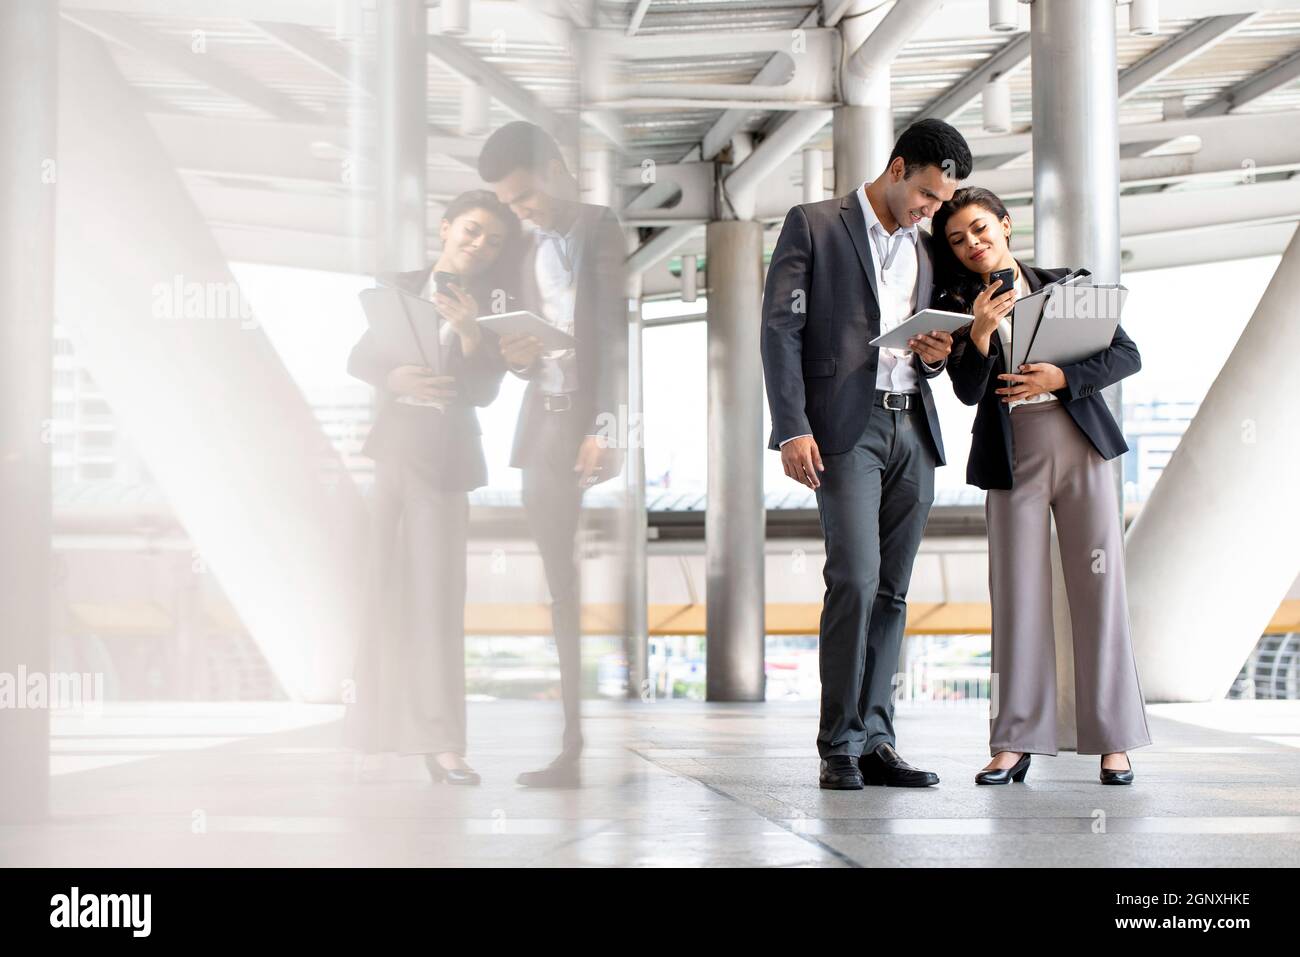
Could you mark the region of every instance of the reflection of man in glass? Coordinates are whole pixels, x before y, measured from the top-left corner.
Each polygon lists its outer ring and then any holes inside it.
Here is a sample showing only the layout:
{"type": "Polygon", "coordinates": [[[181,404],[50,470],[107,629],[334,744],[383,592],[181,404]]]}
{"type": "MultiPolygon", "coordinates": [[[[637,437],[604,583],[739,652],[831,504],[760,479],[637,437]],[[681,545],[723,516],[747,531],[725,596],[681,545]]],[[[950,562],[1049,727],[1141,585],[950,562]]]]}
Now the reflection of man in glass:
{"type": "Polygon", "coordinates": [[[573,787],[579,784],[581,667],[580,581],[574,549],[583,490],[615,476],[622,469],[622,445],[609,426],[623,420],[620,410],[626,364],[626,316],[623,281],[624,238],[616,217],[607,207],[578,202],[576,183],[552,137],[534,124],[518,121],[498,129],[484,145],[478,161],[479,175],[516,214],[534,227],[534,241],[522,264],[520,304],[576,338],[574,349],[545,351],[539,339],[523,334],[501,336],[500,349],[511,371],[528,381],[515,434],[510,465],[521,469],[523,505],[543,562],[552,602],[552,623],[560,665],[564,714],[563,746],[560,755],[545,768],[520,774],[517,783],[532,787],[573,787]]]}

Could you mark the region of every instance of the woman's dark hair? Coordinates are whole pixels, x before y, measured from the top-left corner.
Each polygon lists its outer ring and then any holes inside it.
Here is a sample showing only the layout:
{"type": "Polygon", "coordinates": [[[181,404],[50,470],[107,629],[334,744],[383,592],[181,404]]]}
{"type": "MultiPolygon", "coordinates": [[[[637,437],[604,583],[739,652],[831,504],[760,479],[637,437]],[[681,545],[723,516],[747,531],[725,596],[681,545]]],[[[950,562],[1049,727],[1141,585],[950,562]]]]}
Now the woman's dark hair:
{"type": "Polygon", "coordinates": [[[504,288],[508,292],[516,288],[516,275],[521,255],[521,223],[510,207],[500,202],[494,193],[488,190],[470,190],[458,195],[448,203],[442,215],[443,220],[452,222],[469,211],[482,210],[497,218],[505,228],[505,237],[495,261],[480,275],[466,278],[470,292],[478,298],[496,289],[504,288]]]}
{"type": "Polygon", "coordinates": [[[1005,205],[992,191],[979,187],[964,187],[957,190],[951,199],[944,202],[932,218],[931,234],[934,238],[935,260],[935,283],[937,288],[946,293],[961,307],[968,310],[983,287],[982,277],[966,268],[958,259],[947,238],[947,225],[953,215],[970,205],[978,205],[1000,220],[1010,216],[1005,205]]]}
{"type": "Polygon", "coordinates": [[[520,120],[509,123],[496,130],[485,142],[479,154],[477,165],[480,178],[486,183],[496,183],[518,169],[527,169],[539,173],[544,172],[552,159],[565,164],[558,145],[553,137],[542,128],[532,123],[520,120]]]}
{"type": "Polygon", "coordinates": [[[908,177],[918,170],[931,165],[936,166],[958,181],[965,179],[971,175],[973,164],[972,154],[966,140],[958,130],[944,121],[934,118],[926,118],[909,125],[898,138],[890,155],[889,163],[901,155],[905,165],[904,177],[908,177]]]}
{"type": "Polygon", "coordinates": [[[453,221],[470,210],[480,209],[497,217],[506,227],[508,238],[512,238],[521,230],[518,218],[508,206],[500,202],[493,192],[479,189],[463,192],[450,201],[443,212],[442,220],[453,221]]]}

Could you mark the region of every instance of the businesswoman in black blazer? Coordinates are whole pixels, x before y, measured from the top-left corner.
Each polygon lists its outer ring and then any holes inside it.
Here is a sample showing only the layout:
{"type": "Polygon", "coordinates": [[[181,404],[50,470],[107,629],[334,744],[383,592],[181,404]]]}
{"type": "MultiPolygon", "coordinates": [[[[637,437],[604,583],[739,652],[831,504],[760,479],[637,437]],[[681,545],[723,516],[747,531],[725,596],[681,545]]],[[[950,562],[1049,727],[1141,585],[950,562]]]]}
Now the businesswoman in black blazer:
{"type": "Polygon", "coordinates": [[[486,467],[475,408],[493,402],[506,371],[495,337],[475,323],[500,285],[508,260],[518,254],[519,220],[489,191],[463,193],[449,204],[440,225],[442,249],[432,269],[397,275],[390,284],[434,301],[440,318],[441,373],[387,356],[369,329],[349,356],[348,372],[377,388],[380,406],[362,453],[376,460],[368,598],[368,630],[359,647],[354,674],[356,692],[345,719],[345,737],[350,746],[369,752],[422,753],[432,779],[455,784],[479,784],[479,775],[465,762],[464,637],[469,491],[486,483],[486,467]]]}
{"type": "Polygon", "coordinates": [[[973,322],[956,334],[947,366],[958,399],[977,408],[966,480],[986,491],[992,618],[992,685],[989,764],[975,778],[980,785],[1024,781],[1032,753],[1056,754],[1056,678],[1052,608],[1049,515],[1055,519],[1071,616],[1074,652],[1078,753],[1101,755],[1101,783],[1128,784],[1134,779],[1126,751],[1150,744],[1143,698],[1131,646],[1124,576],[1123,534],[1110,460],[1128,450],[1123,435],[1100,394],[1103,388],[1139,370],[1140,356],[1132,340],[1118,326],[1107,349],[1064,367],[1038,362],[1007,370],[1013,302],[1067,275],[1069,270],[1025,267],[1010,254],[1011,219],[1003,203],[989,190],[963,187],[932,218],[938,287],[933,306],[973,314],[973,322]],[[1017,277],[1012,291],[989,286],[990,273],[1011,268],[1017,277]]]}

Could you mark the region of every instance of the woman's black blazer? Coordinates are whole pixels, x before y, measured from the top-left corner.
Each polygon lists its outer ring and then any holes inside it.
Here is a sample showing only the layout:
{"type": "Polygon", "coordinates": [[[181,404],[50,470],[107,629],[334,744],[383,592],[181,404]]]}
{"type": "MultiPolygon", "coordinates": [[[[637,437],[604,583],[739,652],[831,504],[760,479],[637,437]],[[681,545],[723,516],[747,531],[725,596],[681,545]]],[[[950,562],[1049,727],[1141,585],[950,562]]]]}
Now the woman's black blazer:
{"type": "MultiPolygon", "coordinates": [[[[487,406],[496,398],[506,370],[495,335],[484,329],[482,342],[470,357],[461,353],[459,336],[451,336],[444,362],[444,373],[455,377],[456,396],[444,411],[399,403],[387,389],[386,378],[395,363],[382,354],[369,328],[349,355],[347,372],[377,388],[379,399],[376,417],[361,453],[379,462],[402,462],[421,472],[433,487],[446,491],[468,491],[487,484],[487,470],[475,407],[487,406]]],[[[428,269],[397,274],[392,283],[417,295],[427,281],[428,269]]]]}
{"type": "MultiPolygon", "coordinates": [[[[978,405],[967,467],[967,482],[982,489],[1010,489],[1012,485],[1012,436],[1010,412],[995,390],[1007,384],[996,376],[1008,371],[999,333],[991,335],[988,356],[983,356],[971,340],[968,326],[954,335],[953,347],[946,366],[957,397],[966,405],[978,405]]],[[[1106,461],[1129,451],[1122,432],[1101,395],[1102,389],[1140,370],[1141,362],[1138,348],[1118,325],[1108,348],[1085,359],[1061,367],[1067,385],[1054,393],[1068,414],[1106,461]]],[[[1069,269],[1045,269],[1018,264],[1032,291],[1069,274],[1069,269]]],[[[944,290],[934,296],[933,308],[965,312],[970,310],[944,290]]]]}

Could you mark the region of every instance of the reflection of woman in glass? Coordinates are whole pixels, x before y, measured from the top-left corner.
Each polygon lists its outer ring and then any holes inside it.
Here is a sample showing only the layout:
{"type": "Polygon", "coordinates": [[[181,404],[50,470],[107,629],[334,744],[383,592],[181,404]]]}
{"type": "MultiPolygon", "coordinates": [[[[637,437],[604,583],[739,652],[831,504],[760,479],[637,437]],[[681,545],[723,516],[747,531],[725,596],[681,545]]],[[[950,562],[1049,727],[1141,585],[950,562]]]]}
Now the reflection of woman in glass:
{"type": "Polygon", "coordinates": [[[987,490],[986,502],[992,614],[992,672],[996,679],[990,727],[990,763],[975,776],[978,784],[1024,781],[1032,753],[1056,754],[1056,675],[1051,587],[1050,526],[1055,519],[1073,630],[1078,754],[1101,754],[1100,777],[1104,784],[1130,784],[1134,777],[1125,752],[1151,743],[1130,637],[1124,571],[1123,534],[1111,461],[1128,448],[1100,390],[1139,370],[1141,360],[1133,341],[1118,326],[1107,349],[1062,367],[1043,362],[1007,369],[1014,302],[1067,275],[1067,271],[1022,266],[1010,253],[1011,220],[1003,203],[987,189],[960,189],[932,218],[940,291],[934,307],[973,314],[974,321],[956,334],[947,366],[957,397],[967,405],[978,405],[967,471],[967,482],[987,490]],[[991,287],[990,274],[1001,269],[1013,271],[1012,288],[991,287]]]}
{"type": "Polygon", "coordinates": [[[487,476],[475,406],[486,406],[496,397],[505,369],[495,337],[479,327],[475,319],[489,310],[496,264],[519,234],[519,220],[488,191],[471,191],[458,197],[447,207],[440,226],[441,250],[433,269],[399,275],[393,284],[433,300],[440,317],[440,375],[425,367],[401,364],[385,355],[369,329],[355,346],[348,361],[348,372],[376,387],[380,404],[363,453],[376,461],[366,630],[355,665],[356,701],[349,708],[344,731],[349,745],[367,752],[422,753],[433,780],[477,785],[480,776],[465,762],[464,637],[469,490],[486,484],[487,476]]]}

